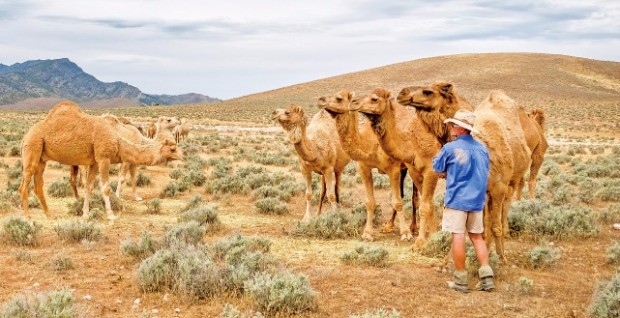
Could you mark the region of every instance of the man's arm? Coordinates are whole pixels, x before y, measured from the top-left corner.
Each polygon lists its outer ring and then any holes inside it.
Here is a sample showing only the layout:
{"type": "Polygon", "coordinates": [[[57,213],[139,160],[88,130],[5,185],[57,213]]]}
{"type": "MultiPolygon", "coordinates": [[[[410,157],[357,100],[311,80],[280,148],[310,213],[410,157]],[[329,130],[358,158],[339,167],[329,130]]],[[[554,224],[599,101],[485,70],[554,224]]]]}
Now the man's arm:
{"type": "Polygon", "coordinates": [[[447,172],[447,167],[448,155],[446,151],[445,152],[445,147],[442,147],[438,155],[433,158],[433,168],[437,173],[444,174],[447,172]]]}

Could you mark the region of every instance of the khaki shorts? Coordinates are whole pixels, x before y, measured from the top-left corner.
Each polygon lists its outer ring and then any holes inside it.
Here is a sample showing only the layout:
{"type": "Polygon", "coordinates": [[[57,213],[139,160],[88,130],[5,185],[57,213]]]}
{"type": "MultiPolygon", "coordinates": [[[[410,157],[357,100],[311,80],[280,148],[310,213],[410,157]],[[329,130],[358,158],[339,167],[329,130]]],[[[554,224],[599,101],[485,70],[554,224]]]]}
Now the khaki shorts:
{"type": "Polygon", "coordinates": [[[444,207],[442,222],[442,230],[454,233],[483,233],[484,229],[483,220],[483,213],[480,211],[472,211],[468,212],[444,207]]]}

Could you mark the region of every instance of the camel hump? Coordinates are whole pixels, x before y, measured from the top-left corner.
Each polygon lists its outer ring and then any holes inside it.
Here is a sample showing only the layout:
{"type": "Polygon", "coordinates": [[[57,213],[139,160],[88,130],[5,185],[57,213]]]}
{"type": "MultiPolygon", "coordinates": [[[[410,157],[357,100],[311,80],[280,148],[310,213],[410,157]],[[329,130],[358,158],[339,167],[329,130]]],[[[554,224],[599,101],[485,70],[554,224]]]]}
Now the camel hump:
{"type": "Polygon", "coordinates": [[[128,125],[133,125],[131,121],[126,118],[122,116],[117,116],[118,121],[123,124],[128,125]]]}
{"type": "Polygon", "coordinates": [[[47,116],[47,118],[53,117],[58,115],[59,114],[64,113],[78,113],[82,114],[83,113],[80,107],[76,104],[70,101],[66,100],[67,101],[62,101],[56,104],[50,111],[47,116]]]}
{"type": "Polygon", "coordinates": [[[546,120],[546,116],[543,110],[541,109],[533,109],[528,115],[532,118],[539,124],[541,128],[544,128],[545,120],[546,120]]]}
{"type": "Polygon", "coordinates": [[[104,114],[100,116],[100,117],[107,121],[109,123],[115,125],[121,124],[122,123],[117,116],[110,114],[104,114]]]}

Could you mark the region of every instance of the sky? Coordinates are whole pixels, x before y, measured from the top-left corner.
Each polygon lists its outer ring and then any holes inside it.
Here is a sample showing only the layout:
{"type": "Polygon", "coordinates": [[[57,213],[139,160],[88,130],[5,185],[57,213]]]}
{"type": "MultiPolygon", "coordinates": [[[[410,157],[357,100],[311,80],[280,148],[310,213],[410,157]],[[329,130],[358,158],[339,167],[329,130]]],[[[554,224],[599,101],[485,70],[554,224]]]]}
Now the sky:
{"type": "Polygon", "coordinates": [[[164,1],[156,0],[0,0],[0,63],[10,65],[30,60],[68,58],[88,73],[105,82],[124,81],[149,94],[168,94],[199,93],[223,99],[237,97],[342,74],[429,57],[466,53],[509,52],[534,52],[560,54],[610,61],[620,61],[620,1],[614,0],[475,0],[457,1],[442,0],[428,1],[406,0],[227,0],[164,1]]]}

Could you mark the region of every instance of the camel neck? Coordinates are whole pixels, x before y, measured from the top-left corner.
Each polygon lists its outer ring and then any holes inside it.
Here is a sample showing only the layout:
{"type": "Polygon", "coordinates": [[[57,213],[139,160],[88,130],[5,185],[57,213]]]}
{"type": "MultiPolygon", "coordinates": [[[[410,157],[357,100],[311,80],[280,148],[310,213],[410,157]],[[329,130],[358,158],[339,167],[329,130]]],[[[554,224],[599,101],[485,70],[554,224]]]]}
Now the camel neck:
{"type": "Polygon", "coordinates": [[[128,162],[136,164],[151,165],[158,164],[161,160],[161,156],[158,150],[158,143],[152,144],[141,145],[135,144],[130,141],[119,135],[118,134],[119,142],[119,154],[122,162],[128,162]]]}
{"type": "Polygon", "coordinates": [[[344,151],[348,154],[350,158],[356,161],[360,161],[369,160],[371,149],[364,149],[368,142],[363,140],[361,138],[358,126],[358,118],[357,113],[346,112],[335,116],[335,121],[340,141],[344,151]]]}
{"type": "Polygon", "coordinates": [[[405,136],[406,134],[396,123],[396,116],[405,117],[407,118],[400,118],[399,122],[406,123],[408,128],[413,118],[404,107],[397,104],[390,100],[390,106],[386,108],[384,112],[373,121],[373,127],[383,150],[391,157],[403,162],[412,162],[414,158],[412,156],[414,146],[411,141],[414,136],[405,136]],[[402,109],[398,109],[399,106],[404,108],[402,109]]]}
{"type": "Polygon", "coordinates": [[[316,160],[317,156],[316,154],[317,152],[314,146],[311,141],[307,138],[306,129],[306,125],[300,125],[295,128],[300,130],[299,131],[300,136],[299,136],[298,140],[294,140],[294,146],[298,154],[303,160],[308,161],[312,161],[316,160]]]}

